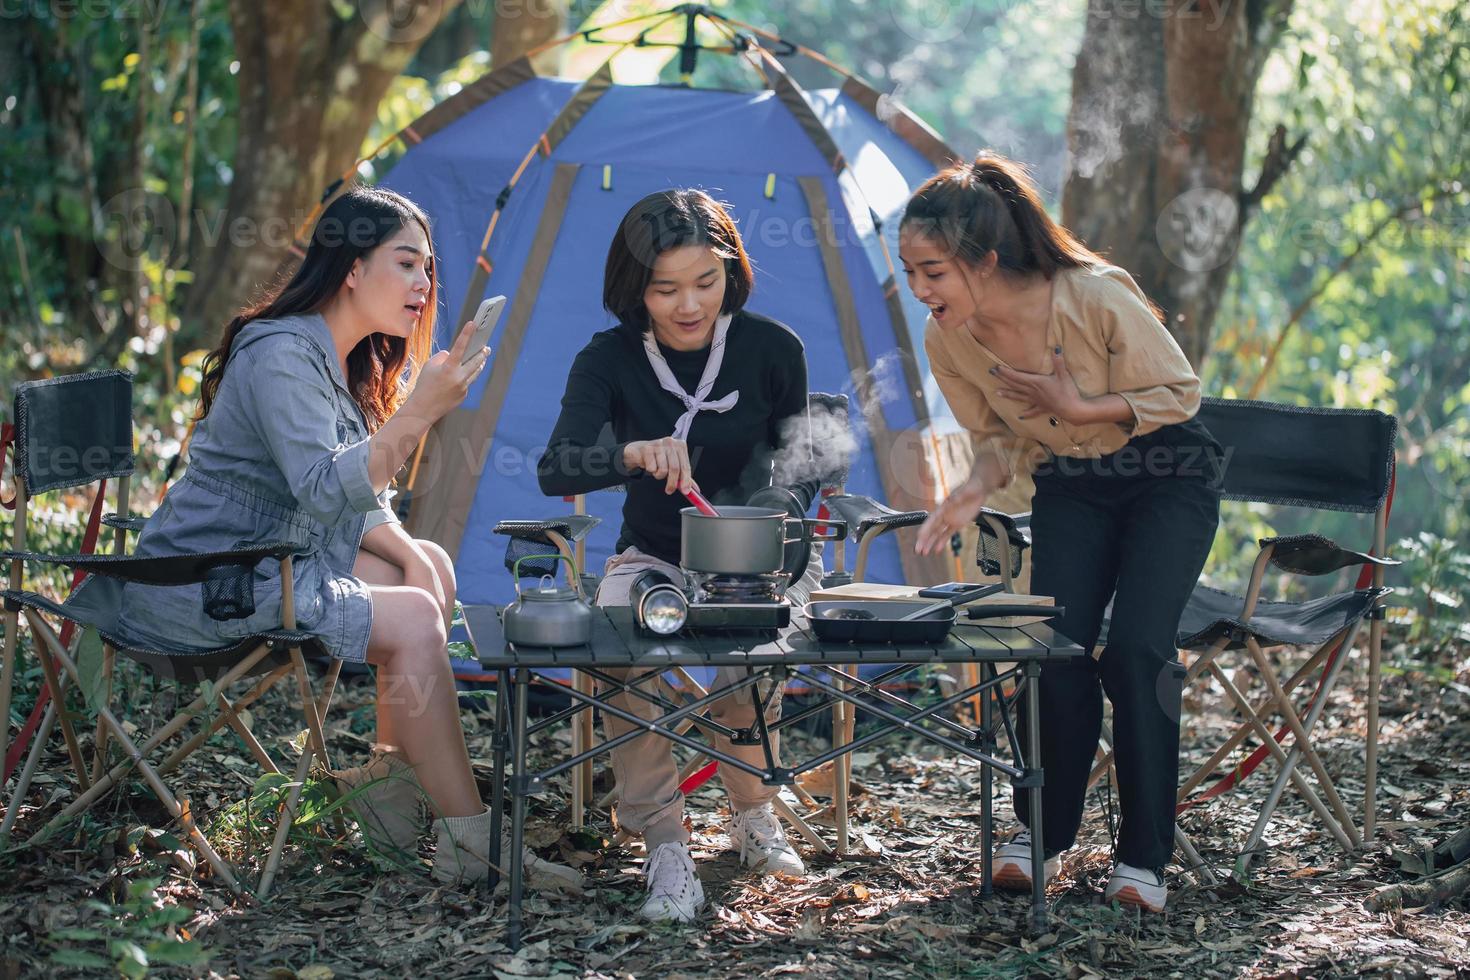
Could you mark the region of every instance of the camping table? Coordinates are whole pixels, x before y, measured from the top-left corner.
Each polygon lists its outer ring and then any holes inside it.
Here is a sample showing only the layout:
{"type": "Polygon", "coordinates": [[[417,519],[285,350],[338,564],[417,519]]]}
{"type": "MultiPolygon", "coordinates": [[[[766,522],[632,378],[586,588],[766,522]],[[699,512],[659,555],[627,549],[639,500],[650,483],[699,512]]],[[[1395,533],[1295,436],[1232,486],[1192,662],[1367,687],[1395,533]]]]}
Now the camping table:
{"type": "MultiPolygon", "coordinates": [[[[1083,655],[1080,647],[1043,625],[1010,628],[971,626],[963,619],[939,645],[820,643],[799,618],[776,639],[734,633],[648,637],[636,627],[630,607],[595,609],[590,643],[576,647],[552,648],[510,644],[504,640],[499,606],[466,606],[465,620],[483,667],[497,674],[491,842],[491,863],[499,864],[507,752],[512,761],[508,931],[511,948],[519,948],[522,923],[522,847],[527,798],[544,790],[549,780],[626,741],[650,731],[777,785],[791,784],[797,776],[895,733],[911,733],[981,763],[981,847],[987,856],[993,848],[992,771],[1004,773],[1016,788],[1041,788],[1044,776],[1038,759],[1023,754],[1010,713],[1018,697],[1027,698],[1028,745],[1039,745],[1038,681],[1042,663],[1083,655]],[[796,764],[776,765],[769,734],[820,711],[839,698],[878,721],[878,726],[851,741],[796,764]],[[595,707],[640,727],[538,771],[527,770],[527,738],[595,707]],[[700,725],[738,743],[764,746],[766,766],[758,768],[678,731],[681,722],[699,716],[718,699],[753,686],[757,709],[751,730],[730,730],[701,717],[700,725]],[[979,682],[925,707],[917,705],[881,686],[925,664],[977,664],[979,682]],[[717,679],[706,695],[679,704],[633,685],[674,667],[744,667],[748,669],[725,684],[717,679]],[[824,697],[821,703],[766,723],[761,680],[774,692],[799,667],[807,667],[802,681],[824,697]],[[532,683],[549,684],[573,700],[570,706],[532,724],[527,717],[528,689],[532,683]],[[661,706],[663,715],[648,722],[607,701],[621,690],[661,706]],[[597,680],[598,693],[590,694],[545,678],[543,670],[571,668],[597,680]],[[980,694],[980,724],[972,729],[947,716],[950,708],[980,694]],[[998,728],[1005,728],[1012,762],[996,755],[998,728]],[[889,668],[864,680],[857,668],[876,664],[889,668]],[[606,671],[630,668],[640,672],[618,682],[606,671]],[[1014,680],[1016,691],[1005,696],[1002,684],[1014,680]]],[[[1031,926],[1041,932],[1047,921],[1043,875],[1033,875],[1031,926]]],[[[1030,826],[1042,827],[1041,792],[1029,793],[1030,826]]],[[[1041,834],[1032,834],[1033,868],[1043,867],[1041,834]]],[[[982,870],[982,893],[989,894],[992,885],[988,858],[982,870]]]]}

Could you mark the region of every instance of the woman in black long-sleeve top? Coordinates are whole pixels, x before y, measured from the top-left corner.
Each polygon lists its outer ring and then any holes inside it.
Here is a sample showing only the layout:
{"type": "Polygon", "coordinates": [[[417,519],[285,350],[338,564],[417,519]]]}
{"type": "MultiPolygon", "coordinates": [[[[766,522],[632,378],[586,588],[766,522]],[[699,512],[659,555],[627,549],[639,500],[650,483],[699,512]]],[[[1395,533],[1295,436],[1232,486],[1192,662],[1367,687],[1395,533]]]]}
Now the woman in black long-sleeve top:
{"type": "MultiPolygon", "coordinates": [[[[629,588],[639,573],[656,568],[680,580],[680,509],[688,503],[679,491],[695,487],[713,501],[742,503],[756,490],[771,483],[771,455],[807,423],[807,374],[802,342],[787,326],[743,309],[752,287],[752,270],[733,222],[722,207],[701,191],[677,190],[650,195],[627,212],[609,249],[603,304],[620,321],[617,327],[596,334],[576,358],[567,382],[561,413],[537,470],[543,492],[560,497],[622,485],[628,488],[617,552],[607,563],[597,596],[598,605],[627,605],[629,588]],[[613,444],[602,438],[610,426],[613,444]]],[[[646,918],[691,920],[704,900],[688,849],[677,770],[669,742],[649,733],[611,750],[619,794],[619,824],[646,839],[648,897],[641,911],[646,918]]],[[[743,860],[771,871],[801,873],[805,868],[775,819],[770,803],[779,788],[729,768],[720,770],[732,802],[730,834],[743,860]]],[[[749,689],[713,705],[714,718],[730,728],[748,727],[755,719],[749,689]]],[[[623,694],[611,702],[640,717],[655,718],[660,709],[645,699],[623,694]]],[[[716,738],[718,749],[764,767],[760,746],[737,746],[716,738]]],[[[630,723],[605,715],[610,739],[632,729],[630,723]]],[[[779,697],[772,697],[771,721],[779,712],[779,697]]]]}

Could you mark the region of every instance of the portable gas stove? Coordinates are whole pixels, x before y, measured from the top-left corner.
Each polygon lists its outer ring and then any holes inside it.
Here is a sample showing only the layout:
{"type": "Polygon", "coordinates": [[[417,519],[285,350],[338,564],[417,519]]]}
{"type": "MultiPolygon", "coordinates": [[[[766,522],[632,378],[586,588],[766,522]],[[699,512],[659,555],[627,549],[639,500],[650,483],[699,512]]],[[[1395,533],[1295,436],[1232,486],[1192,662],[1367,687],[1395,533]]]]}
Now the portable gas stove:
{"type": "Polygon", "coordinates": [[[792,606],[785,594],[786,575],[781,572],[759,575],[726,575],[685,571],[691,587],[686,628],[709,631],[752,630],[776,630],[789,626],[792,606]]]}

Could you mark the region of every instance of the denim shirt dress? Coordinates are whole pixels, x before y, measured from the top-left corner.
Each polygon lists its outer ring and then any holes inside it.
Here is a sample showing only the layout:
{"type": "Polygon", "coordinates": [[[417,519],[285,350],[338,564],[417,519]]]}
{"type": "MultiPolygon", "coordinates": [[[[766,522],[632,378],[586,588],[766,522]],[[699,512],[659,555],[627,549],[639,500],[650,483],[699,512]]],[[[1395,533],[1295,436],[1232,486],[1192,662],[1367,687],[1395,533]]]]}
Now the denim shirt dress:
{"type": "MultiPolygon", "coordinates": [[[[190,465],[146,523],[134,552],[139,555],[218,551],[285,541],[298,547],[293,561],[296,628],[313,634],[329,654],[345,661],[364,662],[372,620],[371,595],[352,572],[364,531],[396,519],[388,507],[388,494],[375,495],[370,483],[368,429],[343,377],[328,326],[319,314],[248,323],[237,336],[211,411],[197,426],[190,447],[190,465]]],[[[126,638],[152,646],[205,651],[235,644],[244,637],[282,626],[280,563],[266,558],[256,566],[253,579],[254,612],[243,618],[219,621],[205,615],[201,586],[126,585],[122,592],[119,630],[126,638]]]]}

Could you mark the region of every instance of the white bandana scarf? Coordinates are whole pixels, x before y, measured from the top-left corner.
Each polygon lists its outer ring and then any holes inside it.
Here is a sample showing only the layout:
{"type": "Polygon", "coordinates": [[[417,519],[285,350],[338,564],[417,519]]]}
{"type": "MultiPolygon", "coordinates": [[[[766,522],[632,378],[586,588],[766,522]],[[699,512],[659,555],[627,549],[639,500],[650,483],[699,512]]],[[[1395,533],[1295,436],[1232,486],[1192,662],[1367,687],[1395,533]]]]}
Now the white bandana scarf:
{"type": "Polygon", "coordinates": [[[696,414],[701,411],[727,412],[738,403],[739,391],[733,391],[718,400],[708,401],[706,399],[718,376],[724,355],[726,335],[733,316],[726,314],[717,318],[708,359],[695,392],[692,396],[680,386],[660,351],[651,329],[643,334],[643,345],[651,366],[662,388],[680,400],[686,410],[676,422],[672,435],[674,439],[685,440],[696,414]]]}

